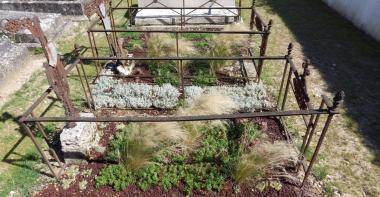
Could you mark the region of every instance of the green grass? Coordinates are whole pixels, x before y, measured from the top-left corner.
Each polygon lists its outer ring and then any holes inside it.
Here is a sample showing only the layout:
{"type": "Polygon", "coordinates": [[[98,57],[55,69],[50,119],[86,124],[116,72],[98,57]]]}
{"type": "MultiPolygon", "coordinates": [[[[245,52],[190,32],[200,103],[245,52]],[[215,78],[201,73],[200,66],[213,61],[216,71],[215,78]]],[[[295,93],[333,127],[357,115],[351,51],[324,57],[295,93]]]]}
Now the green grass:
{"type": "Polygon", "coordinates": [[[34,147],[30,147],[24,151],[25,155],[18,157],[12,164],[9,168],[8,173],[0,175],[0,196],[8,196],[11,191],[15,191],[19,196],[29,196],[31,192],[33,192],[32,188],[38,181],[40,175],[39,170],[36,166],[40,163],[40,155],[34,147]]]}

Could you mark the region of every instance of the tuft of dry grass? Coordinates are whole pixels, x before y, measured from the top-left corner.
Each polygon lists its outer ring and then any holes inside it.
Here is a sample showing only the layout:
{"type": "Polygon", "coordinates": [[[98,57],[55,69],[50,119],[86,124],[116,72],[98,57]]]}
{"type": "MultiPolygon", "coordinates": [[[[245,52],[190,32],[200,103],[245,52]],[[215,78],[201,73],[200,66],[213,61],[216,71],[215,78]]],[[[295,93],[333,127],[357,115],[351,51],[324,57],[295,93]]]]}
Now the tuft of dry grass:
{"type": "MultiPolygon", "coordinates": [[[[237,111],[237,106],[233,100],[229,96],[216,92],[196,97],[190,105],[182,107],[177,110],[177,115],[181,116],[196,115],[201,115],[224,114],[228,114],[233,113],[237,111]]],[[[192,148],[197,146],[199,143],[199,138],[201,135],[200,128],[206,124],[214,126],[225,126],[225,121],[214,120],[216,121],[189,122],[184,122],[180,124],[188,133],[188,137],[184,143],[186,147],[192,148]]]]}
{"type": "Polygon", "coordinates": [[[122,164],[128,169],[136,170],[142,167],[151,161],[151,160],[159,151],[163,146],[182,142],[187,139],[187,134],[178,123],[172,122],[160,122],[158,123],[132,123],[126,127],[122,129],[126,136],[124,136],[123,141],[123,145],[120,149],[120,159],[122,164]]]}
{"type": "MultiPolygon", "coordinates": [[[[153,33],[148,36],[147,43],[147,52],[150,57],[173,57],[177,56],[176,45],[176,39],[167,34],[153,33]]],[[[186,40],[182,38],[179,38],[178,41],[179,49],[178,47],[179,56],[188,56],[192,54],[196,51],[192,43],[192,42],[186,40]]]]}
{"type": "MultiPolygon", "coordinates": [[[[245,46],[248,41],[248,35],[238,34],[218,34],[213,36],[210,42],[210,50],[208,55],[212,57],[228,57],[233,55],[233,54],[235,50],[245,46]]],[[[214,73],[231,64],[231,61],[223,60],[219,60],[215,61],[211,61],[210,64],[213,73],[214,73]]],[[[227,31],[248,31],[249,29],[247,26],[242,23],[238,23],[234,24],[228,25],[222,30],[227,31]]]]}
{"type": "Polygon", "coordinates": [[[189,106],[185,107],[179,108],[177,112],[178,115],[202,115],[223,114],[229,114],[237,111],[237,106],[236,104],[230,97],[218,92],[213,92],[215,93],[211,93],[199,96],[193,99],[193,101],[189,106]]]}
{"type": "Polygon", "coordinates": [[[294,147],[290,144],[283,142],[277,141],[273,143],[266,142],[260,143],[255,146],[253,151],[242,155],[235,169],[234,176],[235,181],[240,184],[249,180],[261,178],[266,174],[269,169],[277,168],[282,166],[290,162],[294,163],[297,159],[297,152],[294,147]]]}

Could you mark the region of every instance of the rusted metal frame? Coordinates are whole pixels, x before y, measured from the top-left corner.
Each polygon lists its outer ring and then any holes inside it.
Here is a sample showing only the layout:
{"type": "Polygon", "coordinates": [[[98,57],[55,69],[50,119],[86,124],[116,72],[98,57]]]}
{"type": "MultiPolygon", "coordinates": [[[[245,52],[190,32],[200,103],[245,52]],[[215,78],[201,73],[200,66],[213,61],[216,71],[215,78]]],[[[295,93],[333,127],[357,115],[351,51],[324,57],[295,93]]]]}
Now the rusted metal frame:
{"type": "Polygon", "coordinates": [[[238,78],[243,78],[245,84],[247,84],[249,82],[249,78],[246,70],[245,65],[243,60],[239,60],[240,67],[241,69],[241,75],[243,76],[238,78]]]}
{"type": "Polygon", "coordinates": [[[20,122],[21,127],[25,130],[27,134],[30,138],[35,146],[42,157],[42,158],[46,164],[47,164],[49,169],[55,178],[58,179],[60,178],[60,174],[57,174],[53,169],[53,167],[49,161],[47,157],[40,146],[38,144],[36,140],[34,135],[28,126],[24,122],[20,122]]]}
{"type": "Polygon", "coordinates": [[[48,87],[50,88],[47,88],[37,100],[32,104],[22,116],[22,117],[26,117],[30,115],[33,111],[34,109],[38,107],[41,102],[51,93],[53,89],[51,88],[53,87],[48,87]]]}
{"type": "Polygon", "coordinates": [[[182,0],[182,8],[180,10],[180,29],[183,30],[185,24],[184,24],[186,20],[186,17],[184,17],[185,15],[185,8],[184,10],[185,6],[185,0],[182,0]]]}
{"type": "MultiPolygon", "coordinates": [[[[133,10],[129,9],[127,10],[128,14],[127,22],[129,27],[132,26],[132,19],[131,21],[132,17],[132,11],[133,10]]],[[[132,2],[129,1],[131,0],[127,0],[127,5],[130,9],[132,6],[132,2]]],[[[113,10],[117,10],[117,7],[112,7],[113,10]]]]}
{"type": "Polygon", "coordinates": [[[283,72],[281,81],[280,88],[277,100],[276,107],[278,110],[279,108],[280,102],[282,94],[282,92],[284,87],[285,79],[289,65],[289,61],[287,59],[286,61],[283,72]]]}
{"type": "MultiPolygon", "coordinates": [[[[125,78],[146,78],[151,79],[156,77],[152,75],[122,75],[104,74],[99,75],[102,76],[108,77],[125,78]]],[[[245,76],[239,77],[230,76],[224,77],[222,76],[217,78],[224,79],[243,79],[247,80],[251,79],[255,79],[255,77],[247,77],[249,76],[243,77],[245,76]]],[[[184,79],[193,79],[194,77],[195,76],[184,75],[184,79]]],[[[87,76],[90,77],[92,76],[87,76]]]]}
{"type": "MultiPolygon", "coordinates": [[[[320,117],[320,115],[312,115],[310,119],[310,123],[306,130],[305,135],[303,139],[303,140],[300,151],[303,160],[304,156],[305,155],[308,148],[309,147],[313,136],[316,128],[318,124],[320,117]]],[[[323,109],[323,108],[325,104],[324,100],[322,99],[320,104],[319,109],[323,109]]]]}
{"type": "Polygon", "coordinates": [[[171,7],[165,6],[167,7],[162,8],[164,7],[113,7],[114,10],[119,10],[124,9],[122,10],[137,9],[171,9],[177,9],[179,10],[184,8],[187,9],[205,9],[209,10],[216,9],[235,9],[250,10],[253,8],[251,7],[227,7],[229,6],[221,7],[190,7],[192,6],[186,7],[182,7],[184,6],[178,7],[171,7]]]}
{"type": "Polygon", "coordinates": [[[328,116],[323,129],[320,137],[318,141],[317,146],[313,154],[312,159],[308,167],[306,172],[305,173],[304,178],[302,182],[301,187],[303,187],[306,182],[309,175],[312,169],[315,162],[321,146],[322,144],[329,127],[329,126],[334,115],[335,114],[331,114],[328,116]]]}
{"type": "MultiPolygon", "coordinates": [[[[165,7],[161,8],[160,6],[161,9],[169,9],[178,14],[181,14],[174,9],[172,9],[164,4],[158,1],[157,2],[157,3],[165,7]]],[[[146,7],[150,6],[152,4],[154,3],[152,3],[147,6],[146,7]]]]}
{"type": "Polygon", "coordinates": [[[39,117],[35,118],[29,117],[24,117],[19,120],[25,122],[87,122],[165,122],[188,121],[201,121],[214,120],[237,119],[244,118],[263,117],[286,116],[313,115],[311,114],[328,114],[329,112],[328,110],[310,109],[308,110],[293,110],[285,111],[277,112],[279,111],[261,112],[240,113],[232,114],[210,115],[186,116],[142,116],[138,117],[134,116],[114,117],[39,117]]]}
{"type": "Polygon", "coordinates": [[[277,101],[276,106],[277,109],[279,110],[280,101],[282,93],[283,88],[285,81],[285,79],[288,67],[289,67],[289,59],[293,58],[292,57],[291,54],[292,56],[293,45],[291,42],[288,46],[287,56],[286,54],[285,58],[286,56],[286,62],[284,68],[283,74],[282,76],[280,88],[277,101]]]}
{"type": "MultiPolygon", "coordinates": [[[[252,58],[252,63],[254,67],[256,72],[256,76],[258,76],[258,67],[255,60],[253,59],[252,58]]],[[[252,57],[253,57],[253,53],[251,48],[249,46],[248,48],[247,52],[248,50],[248,55],[252,57]]],[[[259,82],[258,77],[256,82],[259,82]]]]}
{"type": "Polygon", "coordinates": [[[91,103],[94,111],[95,109],[95,107],[93,95],[89,84],[88,78],[86,73],[82,62],[80,63],[81,69],[82,71],[85,79],[86,85],[89,91],[89,93],[92,103],[91,103]]]}
{"type": "MultiPolygon", "coordinates": [[[[22,116],[25,117],[31,115],[31,114],[47,96],[52,92],[53,89],[50,85],[41,95],[41,96],[37,98],[35,102],[30,106],[22,116]]],[[[72,69],[72,67],[70,67],[66,70],[68,74],[72,69]]],[[[78,56],[78,60],[80,59],[78,56]]],[[[76,62],[75,66],[77,64],[76,62]]]]}
{"type": "Polygon", "coordinates": [[[143,30],[139,29],[135,29],[131,30],[125,29],[105,30],[101,29],[90,29],[87,31],[92,32],[128,32],[147,33],[205,33],[224,34],[254,34],[263,35],[267,32],[248,30],[250,31],[226,31],[222,30],[218,31],[202,30],[174,30],[156,29],[158,30],[149,29],[143,30]]]}
{"type": "Polygon", "coordinates": [[[285,106],[289,90],[289,88],[291,81],[292,74],[294,69],[295,69],[294,64],[292,67],[292,63],[293,63],[291,59],[289,58],[288,57],[289,64],[290,62],[290,67],[287,77],[285,88],[284,94],[281,107],[280,111],[284,111],[285,110],[285,106]]]}
{"type": "MultiPolygon", "coordinates": [[[[294,85],[292,81],[290,81],[290,86],[294,96],[296,97],[298,96],[295,90],[295,89],[294,85]]],[[[302,118],[306,127],[307,127],[308,123],[308,121],[307,121],[305,116],[302,116],[302,118]]],[[[302,109],[301,105],[297,100],[296,98],[296,100],[297,106],[301,109],[302,109]]]]}
{"type": "MultiPolygon", "coordinates": [[[[109,16],[111,21],[111,29],[115,30],[116,28],[114,16],[113,12],[115,11],[112,8],[112,1],[109,6],[110,6],[109,16]]],[[[114,40],[114,43],[118,43],[118,37],[116,32],[112,32],[114,40]]],[[[122,46],[119,46],[120,50],[122,50],[122,46]]]]}
{"type": "Polygon", "coordinates": [[[255,0],[253,0],[252,3],[251,8],[250,6],[251,14],[249,23],[250,25],[250,29],[253,30],[254,25],[255,21],[256,20],[254,20],[256,16],[255,7],[255,0]]]}
{"type": "MultiPolygon", "coordinates": [[[[237,16],[239,14],[234,12],[233,12],[228,8],[227,8],[224,6],[220,4],[216,1],[214,1],[212,2],[222,7],[223,8],[224,8],[233,14],[237,16]]],[[[235,8],[237,7],[233,8],[233,9],[237,9],[235,8]]]]}
{"type": "MultiPolygon", "coordinates": [[[[61,168],[62,169],[66,168],[65,167],[65,165],[63,165],[54,149],[53,149],[48,137],[43,128],[43,127],[40,122],[35,122],[36,125],[38,129],[41,133],[42,134],[45,141],[49,148],[49,153],[53,156],[54,160],[56,160],[61,168]]],[[[32,117],[36,117],[32,111],[31,116],[32,117]]]]}
{"type": "Polygon", "coordinates": [[[80,57],[81,60],[147,60],[145,61],[152,60],[253,60],[258,60],[262,59],[267,60],[284,60],[287,58],[284,56],[238,56],[234,57],[152,57],[133,57],[129,58],[109,57],[95,57],[97,58],[89,57],[80,57]]]}
{"type": "MultiPolygon", "coordinates": [[[[305,174],[301,187],[304,186],[311,171],[315,162],[325,137],[328,130],[330,124],[335,114],[339,114],[339,111],[336,110],[339,108],[342,103],[344,99],[345,95],[343,91],[340,91],[334,96],[332,104],[331,101],[324,95],[322,95],[322,103],[326,104],[327,106],[329,115],[328,116],[323,128],[317,144],[315,150],[314,150],[312,158],[306,171],[305,174]]],[[[308,141],[311,141],[310,137],[309,137],[308,141]]],[[[304,153],[305,151],[307,147],[305,147],[304,153]]]]}
{"type": "MultiPolygon", "coordinates": [[[[267,27],[265,29],[265,34],[262,35],[262,39],[260,49],[259,55],[261,56],[265,56],[267,48],[268,42],[269,37],[272,24],[272,20],[270,20],[267,27]]],[[[258,69],[259,67],[258,74],[258,79],[260,82],[261,76],[261,75],[264,63],[264,60],[258,60],[258,69]]]]}
{"type": "MultiPolygon", "coordinates": [[[[97,57],[95,54],[95,48],[93,47],[93,43],[92,41],[90,32],[88,30],[87,34],[88,32],[88,36],[90,44],[93,57],[97,57]]],[[[97,76],[98,78],[100,73],[99,68],[99,61],[95,61],[95,65],[97,76]]]]}
{"type": "MultiPolygon", "coordinates": [[[[98,48],[96,44],[96,40],[95,37],[94,32],[91,32],[91,36],[93,41],[93,46],[95,50],[95,56],[93,57],[97,57],[95,58],[99,57],[99,53],[98,48]]],[[[98,70],[96,71],[100,73],[102,69],[101,65],[99,60],[97,60],[96,62],[97,69],[101,69],[98,71],[98,70]]]]}
{"type": "Polygon", "coordinates": [[[78,75],[79,76],[83,91],[85,95],[86,101],[87,104],[90,109],[92,108],[92,102],[89,101],[89,97],[87,93],[87,91],[84,84],[82,76],[78,67],[78,65],[75,66],[77,71],[78,75]]]}
{"type": "MultiPolygon", "coordinates": [[[[199,6],[198,9],[200,8],[201,8],[205,5],[209,3],[211,1],[207,1],[207,2],[199,6]]],[[[191,14],[192,13],[196,10],[197,10],[197,9],[193,9],[193,10],[186,14],[184,15],[186,16],[191,14]]],[[[190,8],[186,8],[184,3],[186,2],[183,0],[183,9],[188,9],[190,8]]],[[[208,9],[212,9],[210,6],[208,9]]]]}
{"type": "Polygon", "coordinates": [[[241,10],[242,4],[242,0],[239,0],[238,7],[239,5],[238,12],[238,20],[241,21],[242,21],[242,8],[241,10]]]}

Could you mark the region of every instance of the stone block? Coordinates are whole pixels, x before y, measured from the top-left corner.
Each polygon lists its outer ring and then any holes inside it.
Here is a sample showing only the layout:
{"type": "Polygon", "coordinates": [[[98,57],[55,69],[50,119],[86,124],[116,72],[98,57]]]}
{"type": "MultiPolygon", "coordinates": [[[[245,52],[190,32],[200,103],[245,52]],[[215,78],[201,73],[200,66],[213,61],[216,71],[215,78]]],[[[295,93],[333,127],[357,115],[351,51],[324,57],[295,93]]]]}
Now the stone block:
{"type": "MultiPolygon", "coordinates": [[[[97,127],[96,123],[92,122],[78,122],[74,128],[64,128],[60,136],[60,139],[65,162],[71,164],[79,164],[84,163],[87,161],[90,149],[96,145],[98,140],[97,135],[97,127]]],[[[94,117],[94,115],[90,113],[81,113],[80,116],[83,117],[94,117]]]]}

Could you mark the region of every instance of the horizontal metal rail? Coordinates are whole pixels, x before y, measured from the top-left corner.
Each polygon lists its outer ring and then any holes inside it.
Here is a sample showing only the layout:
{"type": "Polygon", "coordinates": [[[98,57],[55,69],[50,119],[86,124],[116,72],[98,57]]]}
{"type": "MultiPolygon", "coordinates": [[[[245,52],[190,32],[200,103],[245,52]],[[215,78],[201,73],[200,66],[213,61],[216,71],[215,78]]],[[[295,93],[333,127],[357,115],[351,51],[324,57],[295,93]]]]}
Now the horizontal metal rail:
{"type": "Polygon", "coordinates": [[[135,29],[108,29],[110,30],[102,29],[90,29],[87,31],[92,32],[123,32],[150,33],[196,33],[204,33],[223,34],[264,34],[267,32],[259,31],[248,31],[250,30],[242,31],[226,31],[220,30],[220,31],[200,30],[175,30],[153,29],[149,29],[143,30],[139,29],[133,30],[135,29]]]}
{"type": "Polygon", "coordinates": [[[232,114],[210,115],[188,116],[162,116],[140,117],[133,116],[115,117],[24,117],[19,120],[22,122],[165,122],[188,121],[195,121],[218,120],[232,119],[249,118],[257,117],[292,116],[306,115],[319,114],[330,114],[330,111],[326,109],[312,109],[308,110],[300,110],[277,112],[258,112],[244,113],[232,114]]]}
{"type": "Polygon", "coordinates": [[[130,57],[126,58],[120,57],[82,57],[79,59],[84,60],[134,60],[261,60],[259,59],[266,60],[286,60],[286,56],[239,56],[237,57],[130,57]]]}
{"type": "Polygon", "coordinates": [[[204,9],[208,10],[219,9],[239,9],[246,10],[250,10],[254,7],[238,7],[231,6],[227,7],[112,7],[113,10],[125,10],[146,9],[183,9],[204,9]]]}

